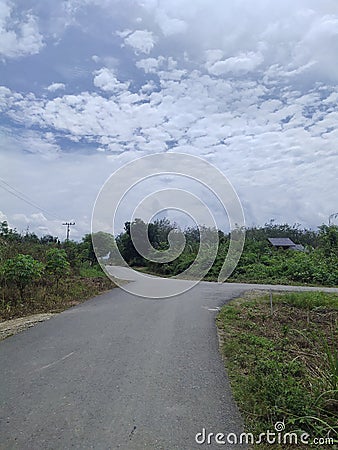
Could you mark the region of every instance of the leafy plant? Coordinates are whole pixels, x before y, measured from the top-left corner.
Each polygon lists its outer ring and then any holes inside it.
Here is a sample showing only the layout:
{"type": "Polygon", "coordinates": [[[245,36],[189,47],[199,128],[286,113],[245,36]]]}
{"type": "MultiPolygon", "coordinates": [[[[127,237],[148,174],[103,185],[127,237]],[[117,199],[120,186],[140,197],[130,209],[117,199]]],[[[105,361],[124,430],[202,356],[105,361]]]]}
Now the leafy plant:
{"type": "Polygon", "coordinates": [[[17,287],[19,291],[21,301],[25,300],[24,299],[24,295],[26,288],[41,277],[44,269],[44,265],[40,262],[36,260],[30,255],[19,254],[15,257],[7,260],[4,264],[2,268],[2,274],[6,283],[13,285],[17,287]]]}
{"type": "Polygon", "coordinates": [[[46,263],[45,270],[47,274],[51,276],[56,280],[56,285],[58,289],[58,287],[60,278],[65,276],[70,273],[70,264],[67,259],[67,255],[64,249],[52,248],[46,251],[46,263]]]}

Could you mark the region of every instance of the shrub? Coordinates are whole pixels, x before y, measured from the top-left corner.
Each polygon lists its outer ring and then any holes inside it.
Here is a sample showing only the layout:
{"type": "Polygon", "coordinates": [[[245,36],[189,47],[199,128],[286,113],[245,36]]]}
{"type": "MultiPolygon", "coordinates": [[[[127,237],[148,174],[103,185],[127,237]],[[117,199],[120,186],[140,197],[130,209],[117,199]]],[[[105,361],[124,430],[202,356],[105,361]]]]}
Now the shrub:
{"type": "Polygon", "coordinates": [[[2,273],[5,283],[13,286],[18,288],[20,296],[21,301],[25,300],[24,299],[25,288],[35,281],[41,278],[44,269],[44,265],[40,262],[36,260],[30,255],[19,254],[15,257],[7,260],[4,264],[2,268],[2,273]]]}
{"type": "Polygon", "coordinates": [[[67,255],[64,249],[50,248],[46,253],[46,273],[54,277],[55,278],[57,287],[58,287],[59,281],[62,276],[69,274],[70,270],[70,264],[67,259],[67,255]]]}

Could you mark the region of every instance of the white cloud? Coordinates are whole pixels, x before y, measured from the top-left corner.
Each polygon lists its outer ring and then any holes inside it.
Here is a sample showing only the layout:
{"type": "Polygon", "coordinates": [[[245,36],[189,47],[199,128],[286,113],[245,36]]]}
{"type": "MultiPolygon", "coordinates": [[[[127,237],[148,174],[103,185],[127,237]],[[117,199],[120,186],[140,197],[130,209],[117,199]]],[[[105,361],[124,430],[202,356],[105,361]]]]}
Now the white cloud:
{"type": "Polygon", "coordinates": [[[115,73],[107,68],[104,67],[94,73],[95,74],[94,81],[94,85],[104,91],[108,91],[117,93],[123,91],[127,89],[130,83],[129,82],[123,83],[116,78],[115,73]]]}
{"type": "Polygon", "coordinates": [[[211,66],[207,66],[209,73],[215,75],[219,75],[226,74],[231,72],[235,74],[244,74],[252,71],[258,68],[258,66],[262,63],[264,58],[261,53],[247,52],[249,53],[242,53],[236,56],[214,62],[211,66]]]}
{"type": "Polygon", "coordinates": [[[7,127],[0,127],[0,148],[6,148],[8,152],[19,148],[28,154],[35,154],[40,155],[43,159],[51,161],[57,159],[60,155],[60,147],[55,142],[53,133],[47,133],[43,134],[32,130],[22,130],[12,133],[11,129],[7,127]]]}
{"type": "Polygon", "coordinates": [[[162,57],[158,57],[160,58],[150,58],[142,59],[136,62],[136,66],[141,69],[142,69],[147,73],[156,73],[157,69],[162,65],[166,58],[162,57]]]}
{"type": "Polygon", "coordinates": [[[116,35],[117,35],[122,38],[125,38],[131,34],[132,34],[133,30],[129,29],[124,29],[126,30],[116,31],[116,35]]]}
{"type": "Polygon", "coordinates": [[[222,50],[218,49],[213,49],[205,51],[205,56],[207,63],[206,63],[209,67],[213,65],[215,63],[219,61],[224,57],[224,53],[222,50]]]}
{"type": "Polygon", "coordinates": [[[19,214],[14,214],[13,217],[14,220],[18,220],[27,224],[32,224],[32,223],[36,224],[40,224],[42,222],[47,222],[48,220],[44,215],[44,214],[40,212],[41,213],[33,213],[28,216],[27,215],[18,213],[19,214]]]}
{"type": "MultiPolygon", "coordinates": [[[[227,3],[216,0],[171,0],[167,2],[144,0],[124,0],[128,14],[119,14],[116,0],[69,0],[66,21],[73,24],[74,48],[69,45],[69,35],[62,36],[63,26],[57,26],[57,39],[35,58],[37,68],[44,67],[47,74],[36,74],[31,60],[11,77],[10,64],[2,65],[13,90],[0,86],[0,107],[12,127],[11,139],[5,132],[2,138],[3,167],[9,167],[11,173],[28,172],[27,184],[36,182],[29,174],[31,170],[46,193],[40,197],[43,205],[51,196],[55,205],[58,198],[81,197],[76,218],[77,224],[88,211],[88,201],[82,195],[94,198],[104,173],[134,157],[158,151],[181,151],[203,156],[225,172],[239,191],[252,221],[262,223],[278,213],[283,221],[301,221],[308,225],[317,225],[336,206],[337,178],[337,90],[338,74],[336,60],[337,53],[338,5],[330,0],[307,0],[275,2],[243,0],[227,3]],[[59,79],[67,79],[67,96],[53,84],[47,88],[54,96],[41,95],[40,79],[59,79]],[[75,170],[77,186],[67,184],[72,177],[65,161],[75,170]],[[37,175],[37,169],[46,171],[53,181],[37,175]],[[63,193],[58,186],[56,173],[66,186],[63,193]],[[112,29],[117,22],[121,32],[112,29]],[[101,20],[105,17],[114,16],[114,20],[101,20]],[[28,160],[36,162],[37,168],[29,164],[28,160]],[[91,157],[78,156],[82,151],[91,157]],[[21,81],[27,76],[26,85],[21,81]]],[[[29,22],[28,17],[45,32],[48,27],[42,19],[56,9],[43,0],[31,0],[32,12],[19,12],[12,5],[3,12],[5,26],[20,38],[20,23],[29,22]]],[[[72,215],[70,203],[59,207],[63,217],[72,215]]],[[[30,218],[31,211],[23,211],[30,218]]]]}
{"type": "MultiPolygon", "coordinates": [[[[25,233],[26,231],[33,232],[39,236],[50,235],[57,237],[61,240],[64,240],[65,236],[65,230],[63,225],[62,227],[62,222],[54,219],[49,219],[41,212],[37,213],[15,213],[11,215],[10,226],[15,226],[18,232],[25,233]]],[[[71,231],[71,238],[78,239],[80,238],[79,231],[74,229],[72,226],[71,231]]]]}
{"type": "Polygon", "coordinates": [[[0,213],[0,222],[6,221],[8,220],[6,214],[4,214],[1,210],[0,213]]]}
{"type": "Polygon", "coordinates": [[[54,92],[58,90],[64,90],[65,88],[65,84],[63,83],[53,83],[49,85],[46,89],[51,92],[54,92]]]}
{"type": "Polygon", "coordinates": [[[337,26],[338,14],[337,2],[330,0],[319,2],[309,0],[270,2],[265,0],[233,2],[230,4],[216,0],[201,0],[193,2],[189,0],[172,1],[163,3],[139,0],[139,4],[145,9],[147,15],[152,17],[153,22],[147,17],[147,25],[149,29],[155,31],[159,25],[166,39],[175,38],[175,33],[184,32],[184,37],[181,41],[175,40],[175,47],[169,47],[174,53],[186,51],[196,61],[204,51],[216,49],[224,53],[211,73],[216,75],[251,71],[258,66],[265,70],[272,66],[279,67],[282,72],[296,76],[306,70],[306,80],[325,80],[338,81],[338,69],[335,63],[338,50],[337,26]],[[182,24],[182,29],[175,30],[175,23],[182,24]],[[172,33],[170,27],[172,21],[172,33]]]}
{"type": "Polygon", "coordinates": [[[40,34],[37,22],[37,18],[28,12],[20,19],[14,17],[14,8],[12,3],[6,0],[0,0],[0,56],[7,58],[15,58],[27,55],[38,53],[44,45],[43,40],[43,36],[40,34]]]}
{"type": "Polygon", "coordinates": [[[136,54],[140,53],[149,54],[153,48],[155,44],[155,39],[154,35],[151,31],[145,30],[137,30],[124,39],[125,44],[131,46],[134,50],[136,54]]]}
{"type": "Polygon", "coordinates": [[[166,11],[162,9],[158,9],[156,16],[156,20],[162,31],[165,36],[169,36],[183,33],[187,31],[189,25],[185,21],[178,18],[173,17],[169,17],[166,11]]]}
{"type": "Polygon", "coordinates": [[[338,16],[328,15],[314,20],[311,27],[308,31],[297,44],[294,50],[294,60],[296,65],[308,64],[312,62],[314,71],[318,76],[327,78],[331,80],[338,80],[338,67],[336,62],[336,58],[338,53],[338,16]]]}
{"type": "Polygon", "coordinates": [[[2,211],[7,217],[10,226],[15,227],[20,231],[24,231],[30,224],[30,231],[35,232],[40,235],[51,234],[61,239],[65,238],[65,227],[61,224],[66,221],[75,221],[77,225],[71,228],[71,238],[80,239],[86,233],[90,232],[90,226],[91,214],[97,193],[107,178],[118,166],[116,160],[109,160],[103,153],[85,154],[79,151],[64,153],[57,160],[48,160],[35,153],[25,157],[21,150],[20,144],[15,147],[14,142],[7,152],[0,152],[0,177],[21,192],[44,210],[42,211],[11,194],[7,191],[1,189],[2,211]]]}

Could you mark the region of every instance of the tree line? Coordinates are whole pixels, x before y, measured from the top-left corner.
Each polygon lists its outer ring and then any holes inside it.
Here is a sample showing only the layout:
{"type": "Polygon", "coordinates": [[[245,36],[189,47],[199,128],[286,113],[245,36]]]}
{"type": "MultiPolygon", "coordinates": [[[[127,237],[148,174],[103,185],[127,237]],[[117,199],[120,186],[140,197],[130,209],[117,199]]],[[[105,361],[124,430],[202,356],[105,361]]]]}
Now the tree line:
{"type": "MultiPolygon", "coordinates": [[[[171,232],[176,233],[179,227],[167,219],[157,220],[148,224],[137,218],[134,222],[126,222],[123,231],[114,237],[107,233],[99,232],[94,235],[95,252],[91,234],[85,235],[80,242],[70,241],[60,242],[58,238],[50,235],[39,237],[34,233],[28,231],[22,233],[10,228],[5,221],[0,223],[0,318],[9,318],[28,313],[63,309],[72,302],[81,300],[113,286],[100,267],[97,257],[105,264],[115,264],[116,244],[124,260],[131,266],[143,271],[164,276],[172,276],[180,274],[192,265],[199,251],[201,236],[207,240],[216,234],[218,239],[218,249],[215,259],[204,280],[216,281],[228,251],[231,235],[220,230],[189,227],[181,230],[185,238],[185,245],[177,257],[170,262],[152,261],[142,256],[134,246],[132,238],[133,233],[143,235],[147,233],[148,241],[145,245],[160,252],[170,249],[168,237],[171,232]]],[[[243,252],[237,266],[228,281],[259,283],[301,284],[338,286],[338,226],[321,225],[317,230],[304,229],[299,225],[278,224],[271,221],[263,226],[246,228],[246,238],[243,252]],[[268,241],[268,237],[290,237],[295,243],[304,245],[304,251],[280,250],[273,248],[268,241]]],[[[202,256],[206,261],[210,258],[207,245],[202,256]]]]}
{"type": "Polygon", "coordinates": [[[93,295],[113,285],[106,277],[98,263],[93,247],[90,233],[85,235],[81,242],[69,241],[62,242],[56,237],[49,235],[39,237],[34,233],[28,231],[21,233],[9,227],[7,222],[3,220],[0,224],[0,292],[1,296],[0,313],[0,318],[10,318],[29,313],[64,309],[69,302],[79,301],[88,296],[93,295]]]}
{"type": "MultiPolygon", "coordinates": [[[[338,284],[338,227],[334,225],[322,225],[316,230],[304,229],[298,224],[291,225],[285,224],[277,224],[273,220],[260,227],[250,227],[246,229],[246,239],[242,255],[238,265],[228,281],[270,283],[295,283],[333,286],[338,284]],[[271,237],[288,237],[304,247],[304,251],[286,250],[273,248],[267,239],[271,237]]],[[[132,242],[131,227],[136,235],[138,229],[142,232],[147,228],[150,245],[157,250],[165,250],[169,248],[168,236],[170,232],[178,229],[177,225],[166,219],[157,220],[152,223],[147,224],[138,218],[133,222],[125,222],[124,231],[114,238],[122,256],[129,265],[142,270],[157,274],[170,276],[177,275],[187,269],[194,261],[199,250],[200,238],[200,231],[196,228],[187,228],[182,231],[185,237],[186,243],[183,251],[175,260],[164,264],[157,262],[150,261],[140,255],[132,242]]],[[[231,236],[217,229],[219,245],[216,258],[205,279],[212,281],[216,281],[228,250],[231,236]]]]}

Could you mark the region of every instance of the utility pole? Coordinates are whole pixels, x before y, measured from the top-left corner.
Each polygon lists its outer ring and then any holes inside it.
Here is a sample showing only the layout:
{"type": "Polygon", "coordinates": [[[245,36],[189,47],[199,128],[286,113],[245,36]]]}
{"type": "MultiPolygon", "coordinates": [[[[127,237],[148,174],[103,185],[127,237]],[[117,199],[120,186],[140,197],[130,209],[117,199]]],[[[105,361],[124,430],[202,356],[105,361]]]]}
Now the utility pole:
{"type": "Polygon", "coordinates": [[[70,226],[76,225],[75,224],[75,222],[66,222],[61,225],[67,226],[67,230],[66,239],[67,243],[69,240],[70,230],[70,226]]]}

